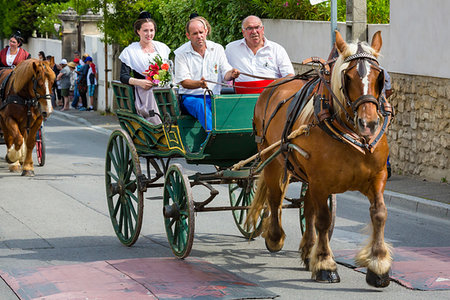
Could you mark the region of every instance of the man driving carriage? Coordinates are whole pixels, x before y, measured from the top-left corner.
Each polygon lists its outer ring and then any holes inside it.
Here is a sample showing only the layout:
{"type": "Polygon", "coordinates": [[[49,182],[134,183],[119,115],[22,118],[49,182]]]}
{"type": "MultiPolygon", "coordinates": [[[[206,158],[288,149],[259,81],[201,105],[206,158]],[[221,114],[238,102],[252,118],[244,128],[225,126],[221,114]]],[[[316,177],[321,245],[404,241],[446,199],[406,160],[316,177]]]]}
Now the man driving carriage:
{"type": "Polygon", "coordinates": [[[215,83],[223,80],[228,81],[238,77],[240,72],[229,64],[225,54],[224,49],[221,45],[206,39],[208,33],[208,29],[205,18],[197,17],[188,21],[186,28],[186,36],[190,41],[188,46],[175,51],[176,55],[175,60],[175,83],[180,84],[179,94],[181,94],[182,106],[190,114],[199,120],[205,130],[212,130],[211,101],[211,95],[205,95],[205,89],[211,90],[213,94],[220,94],[221,85],[215,83]],[[206,99],[206,111],[204,105],[204,99],[206,99]]]}

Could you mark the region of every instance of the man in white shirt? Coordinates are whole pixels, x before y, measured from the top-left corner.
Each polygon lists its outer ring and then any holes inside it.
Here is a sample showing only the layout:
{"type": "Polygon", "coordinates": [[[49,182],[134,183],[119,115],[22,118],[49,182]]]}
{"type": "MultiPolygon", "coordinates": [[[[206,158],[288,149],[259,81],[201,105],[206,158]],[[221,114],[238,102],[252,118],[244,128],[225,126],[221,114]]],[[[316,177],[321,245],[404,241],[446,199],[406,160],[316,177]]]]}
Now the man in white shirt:
{"type": "Polygon", "coordinates": [[[211,103],[211,99],[209,95],[205,93],[206,89],[211,90],[213,94],[220,94],[221,85],[212,83],[232,80],[239,76],[239,71],[231,67],[227,60],[223,47],[219,44],[205,40],[208,33],[207,25],[204,18],[200,17],[190,19],[186,26],[186,35],[189,40],[189,44],[182,49],[175,50],[176,55],[175,60],[175,83],[180,84],[179,92],[182,96],[182,105],[190,114],[198,119],[203,127],[207,130],[212,130],[211,103]],[[206,97],[206,109],[204,105],[204,97],[206,97]]]}
{"type": "MultiPolygon", "coordinates": [[[[264,35],[264,27],[260,18],[252,15],[245,18],[242,23],[242,27],[243,39],[237,40],[230,43],[226,46],[225,52],[229,62],[233,67],[238,69],[243,73],[269,78],[280,78],[294,75],[294,69],[287,53],[285,49],[280,45],[267,39],[264,35]]],[[[251,82],[250,86],[265,86],[272,81],[255,81],[255,78],[245,75],[241,75],[237,81],[236,86],[240,82],[251,82]]]]}

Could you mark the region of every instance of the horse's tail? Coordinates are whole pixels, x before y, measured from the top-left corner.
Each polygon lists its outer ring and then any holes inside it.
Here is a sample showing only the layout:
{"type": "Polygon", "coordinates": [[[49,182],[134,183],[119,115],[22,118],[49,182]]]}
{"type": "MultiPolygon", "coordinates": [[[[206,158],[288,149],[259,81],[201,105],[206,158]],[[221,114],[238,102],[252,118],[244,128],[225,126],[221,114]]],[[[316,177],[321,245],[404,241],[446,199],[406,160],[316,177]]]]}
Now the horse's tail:
{"type": "MultiPolygon", "coordinates": [[[[257,229],[259,219],[260,221],[262,211],[266,209],[268,200],[267,197],[268,193],[267,192],[267,186],[265,182],[264,175],[264,169],[261,173],[257,182],[257,188],[256,193],[253,200],[250,208],[248,212],[247,217],[245,224],[247,228],[257,229]]],[[[255,235],[251,237],[253,238],[257,236],[261,233],[260,230],[255,230],[255,235]]]]}

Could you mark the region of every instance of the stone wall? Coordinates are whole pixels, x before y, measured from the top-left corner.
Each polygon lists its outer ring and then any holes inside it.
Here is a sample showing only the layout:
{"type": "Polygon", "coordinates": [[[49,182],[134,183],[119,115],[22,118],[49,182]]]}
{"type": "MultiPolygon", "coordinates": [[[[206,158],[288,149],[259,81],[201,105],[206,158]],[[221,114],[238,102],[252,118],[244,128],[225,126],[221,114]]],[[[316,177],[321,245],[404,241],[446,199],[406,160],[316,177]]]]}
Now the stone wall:
{"type": "Polygon", "coordinates": [[[450,102],[450,79],[390,73],[394,92],[393,96],[389,99],[395,110],[396,114],[388,132],[388,137],[390,148],[390,159],[393,171],[398,174],[419,176],[435,181],[450,180],[450,128],[449,124],[450,116],[449,106],[450,102]]]}
{"type": "MultiPolygon", "coordinates": [[[[390,160],[393,174],[410,175],[434,181],[450,180],[450,113],[449,109],[450,103],[450,79],[413,75],[390,73],[394,93],[389,100],[395,110],[395,116],[390,126],[387,134],[390,148],[390,160]]],[[[293,64],[297,74],[306,71],[309,67],[298,64],[293,64]]]]}

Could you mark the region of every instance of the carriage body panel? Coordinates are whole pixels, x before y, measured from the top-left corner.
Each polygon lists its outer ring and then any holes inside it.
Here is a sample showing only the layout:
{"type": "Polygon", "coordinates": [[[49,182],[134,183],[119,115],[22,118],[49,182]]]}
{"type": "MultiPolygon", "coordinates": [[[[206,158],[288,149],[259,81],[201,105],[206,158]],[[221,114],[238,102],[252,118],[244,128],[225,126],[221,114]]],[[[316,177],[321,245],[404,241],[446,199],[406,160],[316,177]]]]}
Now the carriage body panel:
{"type": "Polygon", "coordinates": [[[153,88],[153,92],[163,119],[163,124],[154,125],[136,113],[133,87],[113,80],[112,84],[117,107],[116,112],[121,126],[131,137],[136,147],[137,152],[141,155],[148,154],[160,157],[185,157],[187,163],[194,164],[210,164],[222,167],[227,167],[256,153],[257,149],[253,134],[252,122],[254,106],[258,98],[259,94],[237,95],[222,95],[214,96],[212,100],[212,107],[213,127],[210,133],[206,132],[198,121],[193,116],[182,114],[174,88],[153,88]]]}

